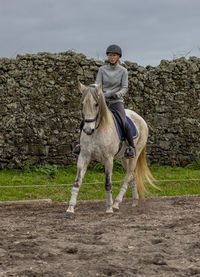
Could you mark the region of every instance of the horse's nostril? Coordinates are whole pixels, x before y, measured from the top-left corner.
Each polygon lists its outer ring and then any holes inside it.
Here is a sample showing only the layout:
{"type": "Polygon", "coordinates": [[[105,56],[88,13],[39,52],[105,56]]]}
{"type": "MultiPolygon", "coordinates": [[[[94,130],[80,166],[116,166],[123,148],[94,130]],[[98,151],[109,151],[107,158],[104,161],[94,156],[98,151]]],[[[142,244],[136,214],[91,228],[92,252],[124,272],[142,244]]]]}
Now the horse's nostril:
{"type": "Polygon", "coordinates": [[[83,127],[83,132],[87,134],[87,135],[91,135],[94,131],[96,129],[84,128],[83,127]]]}

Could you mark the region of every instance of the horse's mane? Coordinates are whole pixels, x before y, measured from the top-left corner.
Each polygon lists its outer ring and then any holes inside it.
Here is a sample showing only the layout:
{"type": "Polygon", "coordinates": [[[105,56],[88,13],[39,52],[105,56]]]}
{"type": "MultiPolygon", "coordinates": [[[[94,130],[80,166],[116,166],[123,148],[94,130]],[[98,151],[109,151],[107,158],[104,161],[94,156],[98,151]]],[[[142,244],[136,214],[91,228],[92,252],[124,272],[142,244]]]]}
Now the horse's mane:
{"type": "Polygon", "coordinates": [[[81,103],[83,102],[85,98],[88,93],[92,93],[91,94],[96,102],[98,103],[99,107],[99,113],[100,121],[102,125],[105,129],[109,126],[110,119],[111,117],[110,112],[107,106],[103,92],[96,87],[87,87],[84,91],[82,96],[81,103]]]}

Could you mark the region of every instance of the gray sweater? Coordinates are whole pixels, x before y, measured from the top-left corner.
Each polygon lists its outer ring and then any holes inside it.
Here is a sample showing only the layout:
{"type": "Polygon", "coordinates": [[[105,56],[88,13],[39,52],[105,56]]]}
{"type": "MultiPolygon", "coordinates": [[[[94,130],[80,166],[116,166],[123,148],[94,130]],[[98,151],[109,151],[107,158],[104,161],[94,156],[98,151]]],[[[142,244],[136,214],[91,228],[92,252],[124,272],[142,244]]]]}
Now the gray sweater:
{"type": "Polygon", "coordinates": [[[111,64],[107,64],[105,65],[100,67],[96,78],[96,82],[94,83],[98,84],[101,83],[102,85],[102,89],[107,102],[111,103],[122,102],[123,102],[123,98],[126,93],[128,90],[128,70],[119,64],[115,66],[109,65],[111,64]]]}

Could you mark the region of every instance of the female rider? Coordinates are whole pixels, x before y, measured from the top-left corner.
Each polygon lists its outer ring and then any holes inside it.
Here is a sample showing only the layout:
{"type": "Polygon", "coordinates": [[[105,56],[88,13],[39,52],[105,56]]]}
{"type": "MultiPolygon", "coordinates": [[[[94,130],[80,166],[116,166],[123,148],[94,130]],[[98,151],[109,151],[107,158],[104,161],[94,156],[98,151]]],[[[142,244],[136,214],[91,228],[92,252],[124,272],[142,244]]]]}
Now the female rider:
{"type": "MultiPolygon", "coordinates": [[[[128,89],[128,74],[127,69],[122,66],[118,62],[122,55],[122,49],[117,45],[111,45],[107,48],[106,52],[108,59],[109,63],[100,67],[96,79],[96,84],[101,83],[103,92],[109,109],[118,111],[122,116],[125,123],[125,135],[129,145],[125,152],[125,157],[130,158],[134,158],[136,154],[130,125],[127,123],[124,107],[123,98],[126,93],[128,89]]],[[[80,152],[80,145],[77,145],[72,153],[79,154],[80,152]]],[[[81,128],[82,130],[82,125],[81,128]]]]}

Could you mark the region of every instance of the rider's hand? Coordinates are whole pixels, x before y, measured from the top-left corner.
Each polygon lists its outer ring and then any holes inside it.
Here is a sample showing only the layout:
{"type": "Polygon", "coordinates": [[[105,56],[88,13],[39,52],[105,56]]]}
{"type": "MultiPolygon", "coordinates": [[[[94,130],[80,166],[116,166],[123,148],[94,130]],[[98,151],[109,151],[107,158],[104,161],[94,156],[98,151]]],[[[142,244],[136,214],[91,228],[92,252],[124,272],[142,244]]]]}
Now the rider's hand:
{"type": "Polygon", "coordinates": [[[114,99],[118,99],[119,98],[117,94],[115,92],[114,96],[113,94],[111,98],[114,99]]]}
{"type": "Polygon", "coordinates": [[[112,91],[108,91],[104,93],[104,95],[106,99],[112,97],[112,93],[114,93],[112,91]]]}

